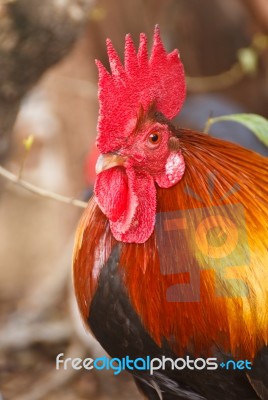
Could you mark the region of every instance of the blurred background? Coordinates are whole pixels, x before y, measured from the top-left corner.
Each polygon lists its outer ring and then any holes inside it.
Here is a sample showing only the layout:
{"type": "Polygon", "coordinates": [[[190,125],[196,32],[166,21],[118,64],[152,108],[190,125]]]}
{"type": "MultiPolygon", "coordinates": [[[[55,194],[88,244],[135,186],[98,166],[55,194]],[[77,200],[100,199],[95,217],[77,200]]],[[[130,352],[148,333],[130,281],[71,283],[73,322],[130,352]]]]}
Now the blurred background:
{"type": "MultiPolygon", "coordinates": [[[[203,130],[207,119],[212,116],[243,112],[258,113],[268,118],[268,4],[266,0],[49,0],[42,2],[35,0],[0,0],[0,165],[6,169],[0,171],[0,262],[0,400],[37,400],[136,399],[141,398],[130,378],[125,374],[114,377],[112,372],[74,371],[55,371],[55,356],[62,351],[66,357],[95,357],[105,354],[97,343],[85,333],[77,312],[71,285],[71,262],[74,233],[83,208],[33,194],[13,182],[5,170],[12,172],[15,176],[50,192],[62,194],[72,199],[87,200],[94,183],[94,167],[97,155],[94,144],[98,111],[97,90],[97,73],[94,60],[98,57],[108,68],[105,44],[105,38],[110,37],[122,58],[125,33],[131,33],[137,46],[140,32],[146,32],[151,46],[154,24],[159,23],[164,44],[169,51],[179,48],[187,76],[188,94],[186,104],[176,122],[183,127],[203,130]]],[[[216,124],[210,134],[240,143],[267,156],[268,151],[250,132],[233,123],[216,124]]]]}

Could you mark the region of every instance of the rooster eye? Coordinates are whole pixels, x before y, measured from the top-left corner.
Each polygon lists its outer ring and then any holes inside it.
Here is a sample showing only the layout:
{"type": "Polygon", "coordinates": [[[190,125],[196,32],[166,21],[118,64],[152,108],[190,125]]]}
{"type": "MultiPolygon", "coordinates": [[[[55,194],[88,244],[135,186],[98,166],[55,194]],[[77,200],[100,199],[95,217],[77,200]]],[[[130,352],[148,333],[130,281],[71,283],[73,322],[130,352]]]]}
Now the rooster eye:
{"type": "Polygon", "coordinates": [[[160,139],[160,135],[159,132],[154,132],[150,134],[148,138],[149,142],[149,143],[154,145],[159,143],[160,139]]]}

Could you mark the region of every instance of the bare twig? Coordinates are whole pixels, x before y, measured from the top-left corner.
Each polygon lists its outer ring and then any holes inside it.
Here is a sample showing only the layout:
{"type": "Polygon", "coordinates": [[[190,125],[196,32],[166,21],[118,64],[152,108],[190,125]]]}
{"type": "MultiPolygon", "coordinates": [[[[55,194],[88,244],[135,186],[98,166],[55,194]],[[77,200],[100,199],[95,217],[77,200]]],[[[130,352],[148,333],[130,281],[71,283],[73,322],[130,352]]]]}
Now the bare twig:
{"type": "Polygon", "coordinates": [[[233,64],[230,69],[219,74],[211,76],[199,77],[186,76],[188,91],[196,92],[217,91],[227,89],[240,82],[246,77],[254,75],[257,71],[258,60],[260,56],[268,47],[268,35],[258,34],[253,36],[251,44],[248,48],[238,49],[237,56],[238,61],[233,64]],[[250,56],[250,62],[248,65],[248,57],[246,58],[241,56],[243,52],[250,56]]]}
{"type": "Polygon", "coordinates": [[[10,181],[18,186],[23,188],[39,196],[55,200],[59,202],[60,202],[82,208],[86,208],[87,207],[87,203],[80,200],[74,199],[55,193],[49,191],[45,189],[39,187],[19,178],[19,177],[7,170],[1,166],[0,167],[0,176],[10,181]]]}
{"type": "Polygon", "coordinates": [[[220,74],[214,76],[202,77],[193,77],[187,76],[187,86],[189,91],[197,92],[212,91],[216,91],[225,89],[230,87],[240,82],[246,75],[246,74],[241,67],[240,63],[236,62],[230,69],[220,74]]]}

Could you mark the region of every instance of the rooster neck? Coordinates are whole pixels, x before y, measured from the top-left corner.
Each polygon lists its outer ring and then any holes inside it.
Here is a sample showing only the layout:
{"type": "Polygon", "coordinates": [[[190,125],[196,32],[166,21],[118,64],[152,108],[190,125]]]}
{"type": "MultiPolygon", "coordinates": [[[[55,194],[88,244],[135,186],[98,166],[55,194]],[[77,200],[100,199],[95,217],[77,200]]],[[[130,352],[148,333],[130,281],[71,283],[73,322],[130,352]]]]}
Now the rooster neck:
{"type": "MultiPolygon", "coordinates": [[[[245,149],[194,132],[178,131],[178,135],[187,165],[185,175],[180,183],[169,189],[157,189],[157,216],[155,230],[149,239],[143,244],[121,243],[119,268],[131,304],[157,345],[161,347],[162,337],[166,338],[175,353],[179,355],[191,352],[208,356],[214,343],[224,351],[229,352],[238,358],[253,359],[257,353],[268,341],[267,325],[268,289],[267,275],[268,255],[268,237],[267,233],[268,221],[267,199],[268,195],[268,164],[267,160],[245,149]],[[238,235],[240,246],[225,265],[226,258],[215,268],[214,261],[198,252],[197,264],[189,261],[196,242],[192,240],[187,249],[184,241],[172,238],[174,227],[184,232],[185,220],[198,227],[203,217],[213,217],[210,221],[218,220],[215,211],[239,224],[238,235]],[[182,292],[188,287],[191,298],[187,297],[176,301],[167,297],[169,290],[178,286],[182,292]],[[176,213],[175,221],[166,221],[169,225],[168,234],[164,234],[165,218],[169,216],[176,213]],[[237,180],[240,184],[239,191],[232,191],[237,180]],[[216,179],[208,181],[212,176],[212,170],[216,179]],[[175,262],[177,270],[172,269],[175,262]]],[[[74,279],[77,298],[84,320],[87,320],[91,302],[98,288],[100,274],[104,268],[114,246],[118,243],[111,234],[108,221],[96,205],[93,198],[83,217],[78,230],[74,258],[74,279]]]]}

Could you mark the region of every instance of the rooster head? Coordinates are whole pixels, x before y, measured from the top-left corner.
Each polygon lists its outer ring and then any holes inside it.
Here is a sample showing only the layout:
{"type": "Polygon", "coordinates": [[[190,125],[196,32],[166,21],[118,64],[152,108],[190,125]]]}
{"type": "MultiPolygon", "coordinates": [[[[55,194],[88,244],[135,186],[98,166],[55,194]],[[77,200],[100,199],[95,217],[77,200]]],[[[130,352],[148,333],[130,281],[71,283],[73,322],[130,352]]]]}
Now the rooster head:
{"type": "Polygon", "coordinates": [[[179,182],[183,176],[185,169],[184,159],[180,149],[179,139],[175,136],[175,129],[169,121],[180,111],[185,97],[185,83],[184,70],[177,50],[167,54],[160,37],[159,27],[156,27],[151,55],[149,59],[147,48],[147,37],[141,33],[139,48],[137,54],[130,35],[126,35],[125,48],[125,62],[123,66],[110,40],[107,40],[107,50],[109,58],[111,73],[106,70],[101,63],[97,61],[99,72],[99,98],[100,106],[98,126],[97,146],[101,154],[96,165],[97,178],[95,185],[95,194],[98,205],[109,220],[112,233],[117,240],[129,243],[143,243],[150,237],[154,228],[156,208],[156,185],[165,188],[173,186],[179,182]]]}

